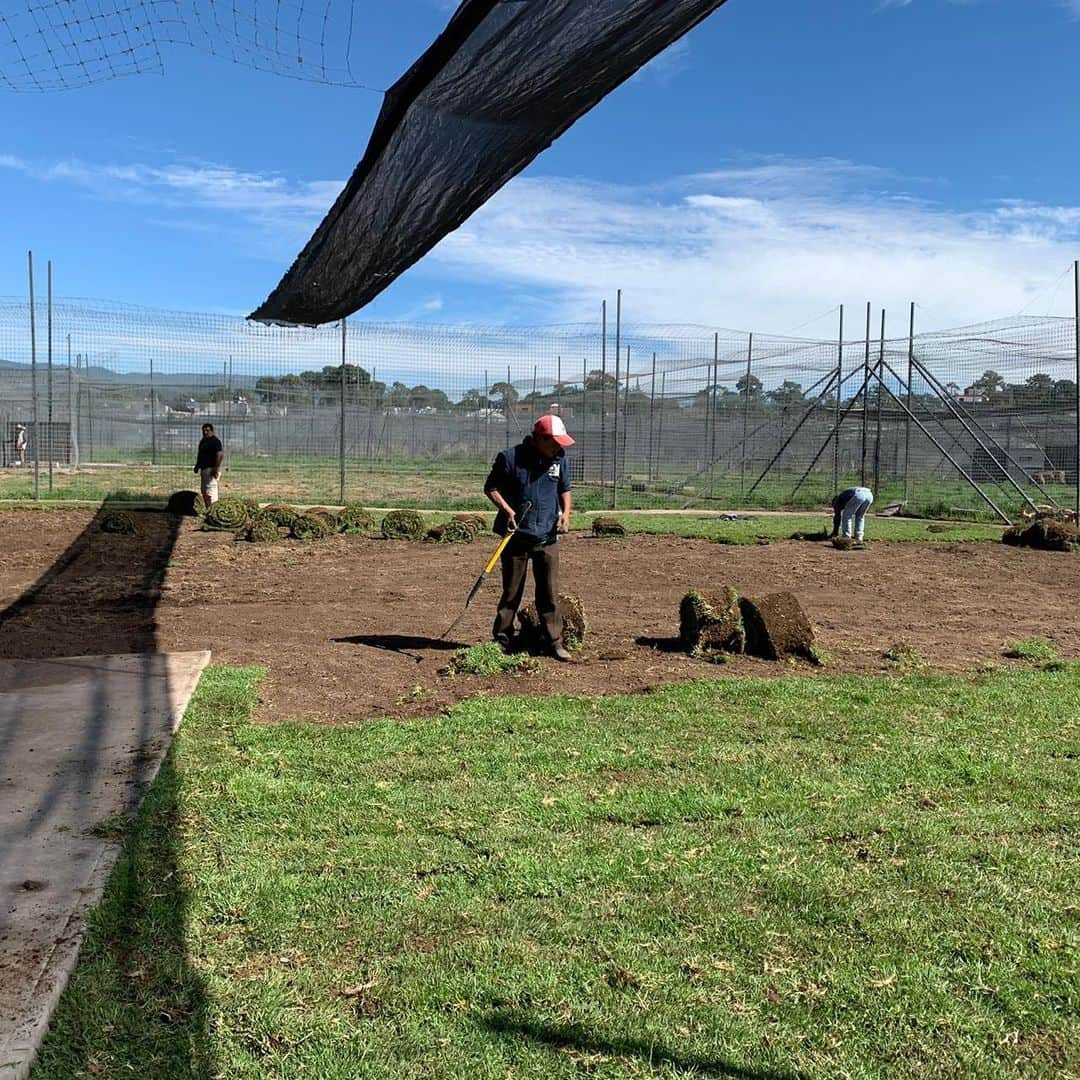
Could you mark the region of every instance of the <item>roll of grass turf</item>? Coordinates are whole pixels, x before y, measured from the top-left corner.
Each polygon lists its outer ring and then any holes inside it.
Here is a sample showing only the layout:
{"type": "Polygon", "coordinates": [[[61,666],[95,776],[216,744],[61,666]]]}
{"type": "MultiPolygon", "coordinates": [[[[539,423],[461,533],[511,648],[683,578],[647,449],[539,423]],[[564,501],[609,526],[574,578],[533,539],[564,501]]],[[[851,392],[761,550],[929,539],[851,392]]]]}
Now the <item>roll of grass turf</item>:
{"type": "Polygon", "coordinates": [[[298,515],[298,511],[291,507],[281,504],[269,504],[259,512],[259,516],[282,528],[290,528],[298,515]]]}
{"type": "Polygon", "coordinates": [[[392,539],[420,540],[425,534],[423,516],[414,510],[396,510],[389,513],[384,517],[381,526],[384,537],[392,539]]]}
{"type": "MultiPolygon", "coordinates": [[[[588,631],[586,613],[581,599],[573,594],[559,594],[557,601],[557,610],[563,620],[563,643],[568,650],[574,651],[583,647],[588,631]]],[[[547,646],[543,626],[534,603],[530,603],[518,613],[521,643],[525,648],[541,650],[547,646]]]]}
{"type": "Polygon", "coordinates": [[[236,498],[223,498],[214,503],[205,514],[203,522],[203,529],[210,531],[230,531],[235,532],[245,528],[251,523],[252,513],[249,503],[236,498]]]}
{"type": "Polygon", "coordinates": [[[373,515],[358,504],[351,504],[346,506],[338,516],[339,529],[342,533],[351,534],[359,534],[368,532],[375,526],[375,520],[373,515]]]}
{"type": "Polygon", "coordinates": [[[322,516],[306,513],[297,515],[290,528],[290,536],[294,539],[305,541],[323,539],[333,534],[335,530],[331,528],[322,516]]]}
{"type": "Polygon", "coordinates": [[[281,539],[281,534],[277,525],[267,517],[260,516],[255,518],[243,534],[245,540],[255,543],[275,543],[281,539]]]}
{"type": "Polygon", "coordinates": [[[593,519],[592,528],[593,535],[597,537],[626,536],[626,531],[625,525],[617,519],[609,517],[597,517],[593,519]]]}
{"type": "Polygon", "coordinates": [[[134,535],[138,532],[134,517],[129,512],[118,510],[109,510],[103,512],[99,520],[99,527],[102,532],[121,535],[134,535]]]}
{"type": "Polygon", "coordinates": [[[183,490],[172,493],[169,498],[167,504],[167,512],[177,516],[199,516],[205,507],[200,494],[195,491],[183,490]]]}
{"type": "Polygon", "coordinates": [[[777,660],[787,656],[798,656],[816,662],[817,656],[814,650],[814,633],[810,622],[796,597],[790,592],[778,592],[755,601],[742,597],[739,602],[746,634],[746,651],[752,655],[771,660],[777,660]]]}
{"type": "Polygon", "coordinates": [[[685,594],[680,604],[680,640],[684,649],[695,657],[711,662],[724,662],[730,655],[744,652],[746,638],[738,593],[731,587],[725,586],[716,591],[703,592],[692,590],[685,594]]]}

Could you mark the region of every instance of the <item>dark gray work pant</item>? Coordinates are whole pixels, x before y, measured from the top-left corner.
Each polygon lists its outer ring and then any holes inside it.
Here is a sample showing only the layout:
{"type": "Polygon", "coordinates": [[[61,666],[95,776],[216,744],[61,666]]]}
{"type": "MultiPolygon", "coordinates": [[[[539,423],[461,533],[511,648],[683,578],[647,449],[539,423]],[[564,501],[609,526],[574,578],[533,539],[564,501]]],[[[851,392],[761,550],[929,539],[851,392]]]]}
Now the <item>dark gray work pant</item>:
{"type": "Polygon", "coordinates": [[[513,635],[514,620],[524,595],[528,567],[531,561],[533,571],[536,606],[546,637],[551,645],[562,643],[563,621],[557,610],[558,586],[558,543],[542,545],[524,537],[515,537],[508,545],[501,557],[503,587],[493,627],[493,638],[498,641],[509,643],[513,635]]]}

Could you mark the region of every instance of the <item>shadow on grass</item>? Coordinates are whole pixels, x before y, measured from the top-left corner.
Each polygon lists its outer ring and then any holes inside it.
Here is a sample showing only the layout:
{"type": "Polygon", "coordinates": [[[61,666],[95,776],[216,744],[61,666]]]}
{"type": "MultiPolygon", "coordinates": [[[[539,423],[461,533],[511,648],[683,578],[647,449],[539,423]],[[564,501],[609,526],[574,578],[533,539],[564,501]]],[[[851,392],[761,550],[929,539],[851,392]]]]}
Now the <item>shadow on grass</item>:
{"type": "Polygon", "coordinates": [[[664,1066],[693,1075],[729,1078],[733,1080],[807,1080],[805,1073],[745,1068],[722,1059],[709,1059],[680,1053],[662,1044],[621,1038],[605,1039],[591,1033],[580,1025],[551,1024],[523,1014],[496,1010],[481,1021],[492,1032],[506,1037],[531,1040],[557,1049],[569,1049],[580,1053],[608,1055],[643,1060],[654,1068],[664,1066]]]}
{"type": "Polygon", "coordinates": [[[77,1076],[136,1076],[160,1079],[210,1080],[219,1074],[210,1047],[207,991],[203,980],[189,962],[184,933],[187,903],[175,836],[181,781],[169,752],[137,818],[129,822],[122,855],[112,873],[101,904],[90,914],[79,961],[56,1011],[32,1074],[32,1080],[65,1080],[77,1076]]]}

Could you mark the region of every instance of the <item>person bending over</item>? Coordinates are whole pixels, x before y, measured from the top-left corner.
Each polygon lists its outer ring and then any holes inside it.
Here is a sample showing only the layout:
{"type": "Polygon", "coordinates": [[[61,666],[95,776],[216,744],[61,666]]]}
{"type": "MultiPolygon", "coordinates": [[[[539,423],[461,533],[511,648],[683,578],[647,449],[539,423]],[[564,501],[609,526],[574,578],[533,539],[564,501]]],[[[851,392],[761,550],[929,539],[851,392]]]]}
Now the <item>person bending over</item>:
{"type": "Polygon", "coordinates": [[[847,489],[838,494],[833,500],[833,524],[832,537],[842,536],[853,539],[857,542],[863,542],[864,536],[865,516],[874,499],[873,494],[870,489],[861,486],[847,489]]]}

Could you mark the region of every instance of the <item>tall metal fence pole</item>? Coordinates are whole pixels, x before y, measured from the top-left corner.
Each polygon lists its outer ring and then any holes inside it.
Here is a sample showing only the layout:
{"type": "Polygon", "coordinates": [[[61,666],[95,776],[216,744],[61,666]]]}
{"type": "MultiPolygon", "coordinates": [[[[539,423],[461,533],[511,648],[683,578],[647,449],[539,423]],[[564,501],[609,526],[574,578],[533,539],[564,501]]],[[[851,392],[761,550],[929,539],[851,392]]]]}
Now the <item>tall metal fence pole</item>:
{"type": "Polygon", "coordinates": [[[606,475],[606,313],[606,299],[601,306],[601,368],[600,391],[600,465],[598,474],[600,479],[600,490],[603,491],[606,475]]]}
{"type": "MultiPolygon", "coordinates": [[[[586,420],[586,396],[587,374],[588,363],[587,358],[583,356],[582,363],[581,420],[582,427],[584,427],[586,420]]],[[[581,476],[582,480],[586,481],[586,457],[583,451],[582,456],[581,467],[582,471],[581,476]]]]}
{"type": "Polygon", "coordinates": [[[620,475],[625,478],[627,470],[626,463],[628,448],[629,424],[629,398],[631,374],[631,349],[628,345],[626,353],[625,376],[623,395],[622,444],[620,475]]]}
{"type": "Polygon", "coordinates": [[[871,304],[868,300],[866,310],[866,324],[864,362],[864,379],[862,397],[862,417],[860,463],[860,486],[866,486],[868,416],[867,401],[870,367],[869,361],[870,355],[871,304]]]}
{"type": "Polygon", "coordinates": [[[47,412],[48,484],[49,493],[53,492],[53,431],[52,427],[53,417],[53,310],[52,265],[50,259],[47,263],[47,412]]]}
{"type": "Polygon", "coordinates": [[[34,445],[34,500],[40,499],[40,458],[39,451],[40,435],[38,423],[38,408],[36,342],[35,301],[32,252],[28,252],[29,300],[31,355],[32,422],[34,445]]]}
{"type": "MultiPolygon", "coordinates": [[[[914,352],[913,340],[914,336],[915,304],[913,300],[910,304],[909,323],[908,358],[906,402],[908,414],[911,414],[912,383],[914,352]]],[[[903,499],[906,504],[910,498],[910,440],[911,424],[910,415],[905,417],[904,483],[904,490],[903,499]]]]}
{"type": "Polygon", "coordinates": [[[710,498],[714,497],[715,485],[716,433],[718,419],[717,404],[719,352],[719,334],[714,332],[714,349],[712,369],[712,379],[711,392],[708,399],[711,418],[711,428],[709,442],[709,494],[710,498]]]}
{"type": "Polygon", "coordinates": [[[841,394],[843,382],[844,310],[843,303],[839,308],[839,325],[837,371],[837,387],[835,411],[835,422],[832,491],[832,496],[836,495],[839,491],[840,439],[841,394]]]}
{"type": "Polygon", "coordinates": [[[647,467],[648,481],[652,483],[654,472],[653,460],[654,456],[654,428],[656,397],[656,355],[655,350],[652,355],[652,365],[650,399],[649,424],[648,463],[647,467]]]}
{"type": "Polygon", "coordinates": [[[666,370],[661,375],[660,410],[657,426],[656,449],[656,468],[657,474],[659,474],[662,460],[662,449],[663,427],[664,416],[666,411],[665,403],[666,399],[666,370]]]}
{"type": "Polygon", "coordinates": [[[615,347],[614,405],[613,418],[613,451],[611,472],[612,488],[611,509],[617,509],[618,485],[619,438],[619,405],[621,350],[621,289],[617,289],[616,302],[615,347]]]}
{"type": "Polygon", "coordinates": [[[1074,462],[1075,476],[1075,503],[1076,521],[1080,525],[1080,259],[1074,262],[1075,370],[1076,393],[1074,462]]]}
{"type": "Polygon", "coordinates": [[[75,431],[74,391],[72,368],[72,346],[71,335],[70,332],[67,336],[67,378],[68,400],[68,466],[75,467],[78,463],[78,450],[75,431]]]}
{"type": "Polygon", "coordinates": [[[154,361],[152,356],[149,361],[150,395],[151,448],[152,460],[152,465],[156,467],[156,434],[154,368],[154,361]]]}
{"type": "MultiPolygon", "coordinates": [[[[882,392],[880,386],[876,395],[876,407],[874,457],[874,482],[873,489],[876,493],[880,488],[880,467],[882,424],[882,392]]],[[[878,369],[880,375],[883,369],[885,350],[885,328],[886,312],[884,307],[881,312],[881,327],[880,331],[878,369]]]]}
{"type": "Polygon", "coordinates": [[[749,452],[747,445],[749,434],[750,385],[753,350],[753,333],[748,334],[748,342],[746,372],[743,392],[744,396],[742,445],[742,459],[740,463],[740,499],[745,499],[745,473],[746,463],[749,452]]]}
{"type": "Polygon", "coordinates": [[[339,503],[343,505],[345,501],[346,473],[345,456],[346,384],[346,357],[347,335],[347,320],[343,317],[341,321],[341,353],[340,376],[339,439],[339,503]]]}

